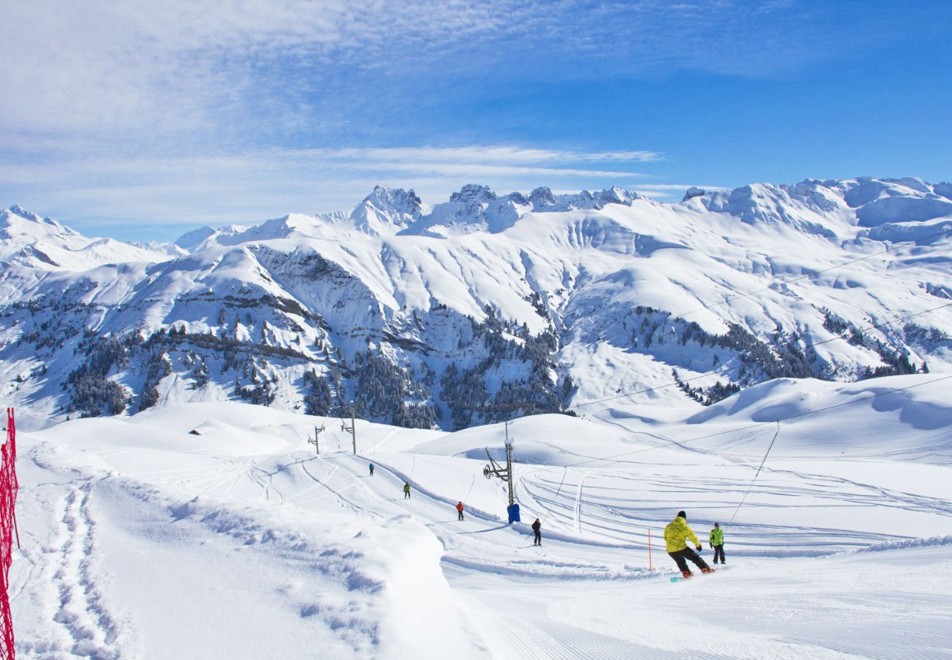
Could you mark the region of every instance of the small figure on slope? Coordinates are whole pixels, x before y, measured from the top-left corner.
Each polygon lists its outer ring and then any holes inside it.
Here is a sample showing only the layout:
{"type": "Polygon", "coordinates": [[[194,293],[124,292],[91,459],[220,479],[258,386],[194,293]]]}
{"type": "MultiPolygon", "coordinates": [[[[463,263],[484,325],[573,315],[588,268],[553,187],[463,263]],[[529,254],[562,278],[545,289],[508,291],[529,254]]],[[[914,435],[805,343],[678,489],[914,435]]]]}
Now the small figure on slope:
{"type": "Polygon", "coordinates": [[[369,465],[369,472],[370,476],[373,476],[374,472],[374,466],[371,462],[369,465]]]}
{"type": "Polygon", "coordinates": [[[533,545],[537,545],[541,546],[541,522],[537,517],[531,526],[534,533],[534,541],[533,545]]]}
{"type": "Polygon", "coordinates": [[[463,522],[464,518],[463,511],[464,513],[464,507],[463,502],[459,501],[456,506],[456,510],[458,511],[458,520],[463,522]]]}
{"type": "Polygon", "coordinates": [[[403,485],[404,498],[406,499],[410,498],[410,486],[408,482],[405,482],[404,487],[403,485]]]}
{"type": "Polygon", "coordinates": [[[713,563],[716,564],[720,562],[722,565],[726,563],[723,546],[724,546],[724,531],[719,527],[719,523],[715,522],[713,528],[710,533],[710,546],[714,551],[714,556],[713,563]]]}
{"type": "Polygon", "coordinates": [[[689,578],[694,575],[689,569],[686,560],[690,560],[699,567],[702,573],[714,572],[693,548],[687,547],[687,541],[691,540],[697,551],[701,551],[702,547],[695,534],[686,521],[686,514],[682,509],[677,515],[673,521],[666,526],[664,533],[667,552],[676,563],[684,578],[689,578]]]}

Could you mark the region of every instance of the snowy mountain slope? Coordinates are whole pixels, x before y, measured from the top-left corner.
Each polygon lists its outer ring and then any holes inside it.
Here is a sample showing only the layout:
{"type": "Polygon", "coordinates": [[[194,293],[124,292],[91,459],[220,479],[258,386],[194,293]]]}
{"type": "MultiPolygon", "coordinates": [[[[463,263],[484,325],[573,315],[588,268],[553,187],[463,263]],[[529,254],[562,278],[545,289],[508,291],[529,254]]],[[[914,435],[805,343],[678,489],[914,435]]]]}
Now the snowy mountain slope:
{"type": "Polygon", "coordinates": [[[74,420],[41,431],[18,433],[19,536],[10,575],[18,657],[206,658],[210,660],[272,657],[379,658],[822,658],[939,659],[950,649],[952,512],[947,498],[952,452],[952,409],[947,396],[950,374],[913,374],[845,384],[814,380],[777,380],[750,388],[698,413],[688,398],[650,417],[628,414],[623,401],[586,418],[540,415],[448,433],[356,422],[356,443],[336,418],[312,417],[233,402],[176,404],[130,416],[74,420]],[[727,570],[671,585],[674,565],[660,546],[664,527],[681,509],[702,542],[716,520],[725,530],[727,570]],[[515,496],[522,522],[506,523],[507,485],[482,474],[487,449],[499,460],[507,437],[513,443],[515,496]],[[533,548],[528,524],[540,518],[544,545],[533,548]],[[465,520],[457,521],[455,502],[465,502],[465,520]],[[319,431],[320,454],[308,441],[319,431]]]}
{"type": "MultiPolygon", "coordinates": [[[[523,414],[579,409],[591,401],[631,394],[634,402],[692,400],[705,403],[772,377],[809,377],[839,380],[952,368],[952,216],[945,214],[950,186],[911,180],[860,179],[779,186],[762,184],[690,197],[680,204],[663,204],[619,190],[556,196],[546,189],[500,197],[484,186],[467,186],[445,203],[427,207],[411,192],[378,188],[348,216],[289,215],[249,229],[199,230],[177,242],[191,254],[173,258],[134,251],[124,263],[55,270],[19,259],[4,264],[0,287],[9,302],[2,308],[0,363],[10,396],[47,416],[139,410],[181,397],[203,400],[232,397],[315,413],[355,410],[368,419],[422,427],[458,428],[523,414]],[[77,367],[76,355],[88,355],[92,368],[77,367]]],[[[50,228],[8,210],[5,217],[19,217],[2,243],[6,254],[32,236],[34,248],[50,255],[60,238],[35,239],[50,228]]]]}
{"type": "Polygon", "coordinates": [[[107,238],[88,238],[48,218],[42,218],[17,206],[0,212],[0,262],[19,265],[38,270],[55,270],[82,271],[106,264],[133,262],[154,262],[168,258],[164,252],[147,249],[107,238]]]}

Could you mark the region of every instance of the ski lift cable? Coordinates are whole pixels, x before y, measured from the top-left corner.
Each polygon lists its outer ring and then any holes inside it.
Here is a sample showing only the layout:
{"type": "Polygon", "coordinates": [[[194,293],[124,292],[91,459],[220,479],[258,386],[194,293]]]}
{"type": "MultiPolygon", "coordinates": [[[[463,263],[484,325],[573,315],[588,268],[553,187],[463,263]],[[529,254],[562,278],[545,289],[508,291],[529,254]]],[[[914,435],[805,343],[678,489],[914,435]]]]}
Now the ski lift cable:
{"type": "Polygon", "coordinates": [[[475,475],[472,475],[472,479],[470,487],[466,495],[463,499],[462,501],[464,502],[468,501],[469,498],[472,493],[473,490],[476,482],[476,478],[475,475]]]}
{"type": "Polygon", "coordinates": [[[756,472],[750,482],[742,498],[729,521],[728,524],[732,524],[737,514],[745,503],[746,499],[758,477],[777,438],[780,432],[780,421],[776,419],[776,430],[769,444],[761,462],[756,472]]]}
{"type": "MultiPolygon", "coordinates": [[[[555,494],[552,498],[552,501],[557,501],[563,487],[567,474],[567,468],[570,466],[563,466],[563,475],[555,494]]],[[[551,511],[551,507],[543,505],[545,512],[542,519],[543,522],[547,520],[551,511]]]]}

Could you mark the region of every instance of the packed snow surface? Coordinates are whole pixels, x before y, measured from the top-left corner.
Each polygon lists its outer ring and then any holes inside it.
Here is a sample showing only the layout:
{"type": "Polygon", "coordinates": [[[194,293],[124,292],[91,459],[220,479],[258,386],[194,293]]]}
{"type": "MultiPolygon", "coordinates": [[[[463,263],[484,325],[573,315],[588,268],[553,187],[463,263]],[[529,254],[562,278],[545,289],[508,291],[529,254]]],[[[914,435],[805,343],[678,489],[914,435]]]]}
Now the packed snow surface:
{"type": "Polygon", "coordinates": [[[578,417],[546,415],[451,433],[402,429],[356,420],[354,438],[339,418],[317,418],[231,402],[188,403],[121,417],[74,420],[18,436],[20,492],[17,511],[20,545],[10,574],[18,658],[182,659],[299,658],[952,658],[952,407],[949,374],[923,374],[842,385],[809,380],[767,382],[704,410],[651,412],[608,401],[578,417]],[[712,559],[706,539],[715,520],[725,529],[727,569],[673,584],[674,565],[663,549],[662,530],[681,508],[712,559]],[[490,455],[503,468],[507,436],[513,445],[515,498],[521,508],[521,523],[507,521],[508,494],[503,480],[482,474],[490,455]],[[539,517],[544,543],[533,547],[529,525],[539,517]],[[456,502],[465,502],[465,520],[457,521],[456,502]]]}

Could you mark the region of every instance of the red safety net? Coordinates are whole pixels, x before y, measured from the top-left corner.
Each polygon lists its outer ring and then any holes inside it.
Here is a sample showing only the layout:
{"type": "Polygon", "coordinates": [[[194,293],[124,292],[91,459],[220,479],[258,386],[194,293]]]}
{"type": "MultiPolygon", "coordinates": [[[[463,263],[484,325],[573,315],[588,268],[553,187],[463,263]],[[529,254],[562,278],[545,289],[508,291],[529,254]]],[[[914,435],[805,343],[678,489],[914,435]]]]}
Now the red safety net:
{"type": "Polygon", "coordinates": [[[13,408],[7,408],[7,438],[0,451],[0,639],[0,660],[15,659],[13,623],[9,599],[9,571],[12,561],[13,543],[16,532],[15,505],[18,488],[18,482],[15,469],[16,453],[14,413],[13,408]]]}

